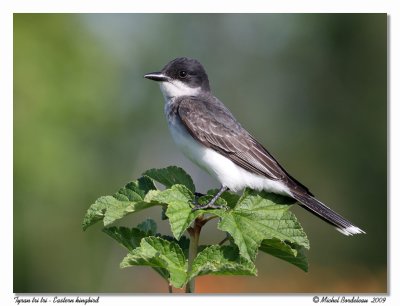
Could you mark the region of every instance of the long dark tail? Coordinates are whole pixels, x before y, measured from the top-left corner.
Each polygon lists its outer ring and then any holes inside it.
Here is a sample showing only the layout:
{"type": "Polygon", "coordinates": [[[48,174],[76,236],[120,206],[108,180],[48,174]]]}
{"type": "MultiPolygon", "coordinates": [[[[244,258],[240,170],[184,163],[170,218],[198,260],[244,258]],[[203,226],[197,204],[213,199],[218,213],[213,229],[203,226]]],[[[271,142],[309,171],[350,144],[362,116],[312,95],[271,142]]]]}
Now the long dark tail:
{"type": "Polygon", "coordinates": [[[349,235],[365,233],[365,232],[341,216],[335,212],[318,200],[309,194],[303,193],[294,192],[292,196],[299,202],[302,207],[308,210],[321,219],[330,224],[334,226],[338,231],[347,236],[349,235]]]}

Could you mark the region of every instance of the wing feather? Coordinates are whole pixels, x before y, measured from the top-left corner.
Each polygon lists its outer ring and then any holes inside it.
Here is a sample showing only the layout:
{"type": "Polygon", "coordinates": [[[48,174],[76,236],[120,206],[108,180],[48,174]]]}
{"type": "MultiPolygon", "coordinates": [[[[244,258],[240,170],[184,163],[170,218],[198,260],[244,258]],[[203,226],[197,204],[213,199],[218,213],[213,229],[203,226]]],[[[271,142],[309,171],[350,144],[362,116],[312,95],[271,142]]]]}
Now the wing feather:
{"type": "Polygon", "coordinates": [[[178,116],[191,135],[198,141],[207,147],[211,148],[230,159],[239,166],[250,172],[261,175],[273,180],[281,180],[287,177],[287,173],[264,147],[241,126],[225,106],[217,99],[213,100],[203,99],[195,97],[186,97],[181,99],[177,111],[178,116]]]}

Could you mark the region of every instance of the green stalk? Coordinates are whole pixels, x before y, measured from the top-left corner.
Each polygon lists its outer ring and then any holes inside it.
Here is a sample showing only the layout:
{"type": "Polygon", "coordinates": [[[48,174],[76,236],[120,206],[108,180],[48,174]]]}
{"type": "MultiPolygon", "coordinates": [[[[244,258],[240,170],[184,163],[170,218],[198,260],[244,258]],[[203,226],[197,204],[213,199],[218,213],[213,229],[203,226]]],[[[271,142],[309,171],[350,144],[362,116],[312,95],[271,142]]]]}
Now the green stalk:
{"type": "MultiPolygon", "coordinates": [[[[189,229],[190,239],[189,251],[188,266],[188,271],[191,271],[193,262],[197,255],[198,251],[198,247],[200,232],[203,225],[201,216],[195,220],[194,225],[193,227],[189,229]]],[[[186,293],[194,293],[195,291],[195,278],[192,278],[188,283],[186,286],[186,293]]]]}

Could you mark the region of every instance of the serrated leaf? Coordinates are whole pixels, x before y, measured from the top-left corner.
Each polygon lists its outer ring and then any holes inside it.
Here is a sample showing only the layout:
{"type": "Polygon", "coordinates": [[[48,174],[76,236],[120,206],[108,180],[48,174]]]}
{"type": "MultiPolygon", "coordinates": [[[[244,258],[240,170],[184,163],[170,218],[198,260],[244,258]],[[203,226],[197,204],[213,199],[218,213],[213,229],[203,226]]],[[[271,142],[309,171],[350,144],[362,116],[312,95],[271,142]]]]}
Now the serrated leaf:
{"type": "MultiPolygon", "coordinates": [[[[174,185],[172,188],[158,193],[159,194],[153,193],[151,196],[151,200],[156,201],[161,201],[168,204],[166,214],[170,222],[172,232],[175,238],[179,239],[196,218],[204,214],[215,214],[214,212],[220,209],[204,210],[193,210],[191,204],[195,198],[193,193],[181,185],[174,185]]],[[[197,203],[206,204],[212,199],[213,195],[205,195],[197,198],[197,203]]],[[[220,205],[222,208],[227,206],[227,204],[223,197],[216,200],[216,205],[220,205]]]]}
{"type": "Polygon", "coordinates": [[[189,238],[188,238],[185,236],[179,237],[181,238],[177,241],[174,237],[166,235],[160,235],[161,238],[171,242],[175,242],[178,243],[178,244],[182,250],[185,256],[185,258],[188,258],[189,248],[190,242],[189,238]]]}
{"type": "Polygon", "coordinates": [[[152,219],[146,219],[146,220],[139,224],[137,226],[138,229],[144,232],[150,236],[154,236],[157,232],[157,226],[156,222],[152,219]]]}
{"type": "MultiPolygon", "coordinates": [[[[152,219],[149,219],[144,222],[138,225],[138,228],[134,228],[120,227],[108,227],[103,229],[103,233],[104,232],[119,243],[130,251],[140,246],[141,239],[151,235],[149,231],[143,231],[139,229],[139,227],[143,227],[146,229],[151,222],[148,221],[152,219]]],[[[167,270],[157,267],[152,267],[161,277],[168,281],[169,274],[167,270]]],[[[155,230],[152,227],[151,230],[155,230]]]]}
{"type": "Polygon", "coordinates": [[[250,261],[239,255],[238,249],[236,247],[226,246],[212,245],[201,251],[194,260],[192,266],[190,273],[189,279],[197,276],[210,274],[217,275],[256,275],[257,271],[255,265],[250,261]]]}
{"type": "Polygon", "coordinates": [[[264,192],[258,193],[249,189],[246,189],[234,209],[229,211],[215,211],[214,213],[220,216],[221,220],[218,225],[218,228],[229,233],[240,250],[240,254],[249,260],[254,261],[259,247],[261,243],[264,239],[277,239],[281,241],[287,241],[309,249],[309,242],[306,235],[294,214],[289,211],[290,206],[286,203],[293,203],[292,199],[274,194],[264,192]]]}
{"type": "Polygon", "coordinates": [[[85,230],[90,226],[103,219],[106,211],[107,209],[107,201],[102,201],[103,197],[98,198],[95,203],[90,206],[86,213],[82,224],[83,230],[85,230]]]}
{"type": "Polygon", "coordinates": [[[194,198],[193,194],[186,186],[177,184],[168,189],[162,191],[158,190],[152,190],[145,196],[144,201],[147,202],[156,202],[160,204],[168,204],[173,201],[192,202],[194,198]]]}
{"type": "Polygon", "coordinates": [[[154,183],[150,178],[146,177],[142,177],[137,180],[129,183],[123,187],[115,194],[113,196],[118,199],[122,201],[139,201],[143,200],[146,194],[151,190],[156,190],[154,183]]]}
{"type": "MultiPolygon", "coordinates": [[[[171,188],[157,193],[153,192],[150,197],[145,199],[148,200],[168,204],[166,211],[166,215],[168,218],[171,226],[171,230],[175,238],[179,240],[185,231],[197,217],[205,213],[212,214],[214,210],[197,210],[193,211],[190,204],[193,203],[194,198],[194,194],[183,185],[175,185],[171,188]]],[[[223,205],[227,203],[222,198],[218,203],[223,205]]],[[[202,198],[207,198],[208,196],[203,196],[202,198]]]]}
{"type": "Polygon", "coordinates": [[[205,212],[201,211],[196,211],[192,212],[192,209],[190,205],[194,199],[194,195],[186,186],[177,184],[168,189],[161,191],[151,191],[145,196],[145,201],[149,202],[162,204],[166,204],[167,206],[165,214],[170,220],[171,229],[176,239],[179,239],[187,228],[195,218],[205,212]]]}
{"type": "Polygon", "coordinates": [[[109,225],[128,214],[140,211],[157,205],[156,203],[149,203],[141,201],[137,202],[128,202],[120,201],[111,197],[107,199],[108,203],[107,209],[104,215],[103,222],[105,227],[109,225]]]}
{"type": "Polygon", "coordinates": [[[129,213],[141,210],[156,205],[153,203],[137,202],[133,202],[120,200],[112,196],[103,196],[96,200],[95,204],[92,204],[84,218],[83,227],[84,229],[98,221],[103,219],[104,226],[108,226],[116,220],[121,218],[129,213]]]}
{"type": "Polygon", "coordinates": [[[169,203],[166,212],[166,214],[169,220],[171,226],[171,230],[173,234],[176,239],[180,239],[180,238],[184,232],[191,224],[197,217],[207,212],[203,210],[197,210],[193,211],[191,206],[187,202],[179,201],[173,201],[169,203]]]}
{"type": "Polygon", "coordinates": [[[169,188],[176,184],[185,185],[193,194],[195,191],[195,187],[192,179],[182,168],[174,166],[168,166],[170,167],[159,169],[150,169],[143,173],[143,175],[148,177],[162,184],[167,188],[169,188]]]}
{"type": "Polygon", "coordinates": [[[164,269],[169,272],[169,277],[168,277],[170,284],[177,288],[181,288],[186,284],[187,274],[187,263],[182,250],[177,243],[168,241],[159,237],[146,237],[141,240],[140,246],[128,254],[123,260],[120,265],[123,268],[138,265],[144,265],[164,269]]]}
{"type": "Polygon", "coordinates": [[[307,273],[308,270],[308,261],[305,255],[305,248],[298,245],[286,242],[280,241],[276,239],[267,239],[262,241],[259,249],[264,252],[281,259],[286,261],[298,267],[307,273]]]}
{"type": "Polygon", "coordinates": [[[141,239],[147,236],[148,236],[146,232],[144,232],[137,228],[117,227],[106,227],[108,228],[103,228],[103,232],[104,232],[119,243],[130,251],[131,251],[139,246],[140,244],[141,239]]]}
{"type": "Polygon", "coordinates": [[[153,181],[145,176],[136,181],[129,183],[112,196],[104,196],[97,199],[89,208],[83,220],[83,229],[85,230],[90,226],[101,220],[102,220],[105,226],[109,225],[115,221],[130,213],[136,212],[146,208],[148,208],[158,204],[156,203],[147,203],[143,201],[148,192],[155,189],[153,181]]]}
{"type": "Polygon", "coordinates": [[[104,232],[112,238],[114,239],[120,244],[128,249],[128,250],[132,250],[140,245],[141,239],[148,236],[154,236],[156,233],[156,226],[155,222],[151,219],[147,219],[135,228],[129,228],[122,226],[118,227],[112,226],[114,227],[109,227],[103,228],[103,232],[104,232]]]}

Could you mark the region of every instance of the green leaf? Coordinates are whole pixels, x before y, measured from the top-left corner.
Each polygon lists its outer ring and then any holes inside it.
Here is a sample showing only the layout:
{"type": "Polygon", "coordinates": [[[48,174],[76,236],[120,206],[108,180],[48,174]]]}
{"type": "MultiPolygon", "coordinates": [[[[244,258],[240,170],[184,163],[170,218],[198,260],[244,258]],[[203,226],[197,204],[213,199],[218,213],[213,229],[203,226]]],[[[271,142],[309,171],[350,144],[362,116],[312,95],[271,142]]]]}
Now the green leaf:
{"type": "Polygon", "coordinates": [[[300,224],[297,220],[294,214],[289,211],[290,205],[287,203],[293,203],[292,199],[274,194],[264,192],[258,193],[250,189],[246,189],[234,209],[229,211],[215,210],[214,214],[218,215],[222,218],[218,225],[218,228],[229,233],[238,247],[241,255],[250,260],[254,261],[259,247],[263,240],[276,238],[280,241],[287,241],[309,249],[309,242],[300,224]]]}
{"type": "MultiPolygon", "coordinates": [[[[185,231],[197,217],[208,212],[212,214],[214,210],[197,210],[193,211],[191,204],[195,198],[192,192],[183,185],[175,185],[163,191],[152,191],[146,196],[145,201],[152,202],[156,202],[162,204],[167,204],[166,215],[168,217],[174,237],[175,237],[178,241],[185,231]]],[[[227,204],[222,198],[219,203],[222,204],[227,204]]]]}
{"type": "Polygon", "coordinates": [[[143,200],[146,194],[151,190],[156,190],[154,183],[150,178],[146,177],[142,177],[137,180],[133,182],[128,183],[127,185],[123,187],[115,194],[114,195],[115,198],[120,200],[123,201],[139,201],[143,200]]]}
{"type": "Polygon", "coordinates": [[[191,206],[187,202],[179,201],[173,201],[169,203],[167,209],[166,214],[169,220],[171,226],[171,230],[173,234],[176,239],[180,239],[180,238],[184,232],[191,224],[197,217],[207,212],[203,210],[197,210],[193,211],[191,206]]]}
{"type": "Polygon", "coordinates": [[[154,220],[148,219],[138,225],[137,228],[129,228],[121,226],[122,227],[109,227],[103,228],[103,232],[104,232],[119,243],[130,251],[134,249],[140,245],[141,239],[148,236],[152,236],[156,235],[157,230],[157,226],[154,220]]]}
{"type": "Polygon", "coordinates": [[[194,198],[193,194],[186,186],[177,184],[168,189],[161,191],[150,191],[145,198],[145,201],[153,203],[166,204],[167,208],[165,214],[169,219],[172,231],[176,239],[179,240],[182,235],[196,217],[204,213],[204,211],[192,211],[191,203],[193,202],[194,198]]]}
{"type": "Polygon", "coordinates": [[[120,265],[123,268],[138,265],[142,265],[165,269],[169,275],[168,279],[171,285],[177,288],[181,288],[186,284],[187,274],[187,263],[182,250],[177,243],[168,241],[159,237],[146,237],[141,240],[140,246],[129,253],[123,260],[120,265]]]}
{"type": "Polygon", "coordinates": [[[136,202],[129,202],[119,201],[114,198],[110,197],[108,199],[108,204],[107,209],[104,215],[103,222],[105,227],[128,214],[136,212],[158,205],[154,203],[147,203],[142,201],[136,202]]]}
{"type": "Polygon", "coordinates": [[[255,265],[250,261],[239,255],[237,247],[213,245],[206,248],[197,255],[193,262],[189,278],[190,279],[197,276],[210,274],[217,275],[256,275],[257,273],[255,265]]]}
{"type": "MultiPolygon", "coordinates": [[[[131,251],[140,246],[141,239],[152,235],[150,232],[154,230],[155,231],[153,224],[152,225],[153,220],[149,219],[144,222],[138,225],[138,228],[133,228],[132,229],[124,227],[112,227],[104,228],[103,231],[118,242],[118,243],[126,248],[131,251]],[[140,227],[147,231],[139,230],[140,227]],[[149,226],[151,226],[150,230],[147,230],[149,226]]],[[[157,267],[152,267],[161,277],[168,281],[169,274],[167,270],[157,267]]],[[[187,254],[189,243],[190,242],[183,239],[177,242],[181,247],[185,247],[184,251],[187,254]]],[[[169,238],[172,242],[173,237],[166,236],[165,238],[169,238]]]]}
{"type": "Polygon", "coordinates": [[[132,229],[125,227],[106,227],[108,228],[103,228],[103,232],[104,232],[119,243],[130,251],[131,251],[139,246],[140,244],[141,239],[147,236],[148,236],[146,232],[144,232],[137,228],[132,228],[132,229]]]}
{"type": "Polygon", "coordinates": [[[188,238],[185,236],[179,237],[181,238],[177,241],[174,237],[166,235],[160,235],[159,237],[168,241],[178,243],[178,244],[182,250],[186,258],[188,258],[189,248],[190,242],[189,238],[188,238]]]}
{"type": "Polygon", "coordinates": [[[169,188],[176,184],[185,185],[193,194],[195,191],[195,187],[192,178],[181,168],[174,166],[170,166],[162,169],[150,169],[143,173],[143,175],[148,177],[162,184],[167,188],[169,188]]]}
{"type": "Polygon", "coordinates": [[[89,208],[83,220],[83,229],[85,230],[90,226],[103,219],[104,226],[110,225],[112,223],[116,220],[121,218],[130,213],[132,213],[157,205],[157,203],[147,203],[143,201],[149,191],[153,191],[155,188],[153,181],[145,176],[136,181],[129,183],[112,196],[104,196],[97,199],[89,208]]]}
{"type": "Polygon", "coordinates": [[[307,273],[308,270],[308,261],[305,255],[305,248],[300,246],[296,244],[280,241],[276,239],[267,239],[262,241],[259,249],[264,252],[281,259],[286,261],[298,267],[307,273]]]}
{"type": "Polygon", "coordinates": [[[155,202],[161,204],[168,204],[173,201],[192,202],[194,198],[193,194],[186,186],[177,184],[168,189],[162,191],[158,190],[152,190],[145,196],[144,201],[147,202],[155,202]]]}
{"type": "Polygon", "coordinates": [[[83,229],[85,230],[90,226],[103,219],[106,211],[107,209],[107,203],[106,199],[102,199],[107,197],[99,197],[101,198],[97,199],[95,203],[90,206],[85,215],[84,218],[82,225],[83,229]]]}

